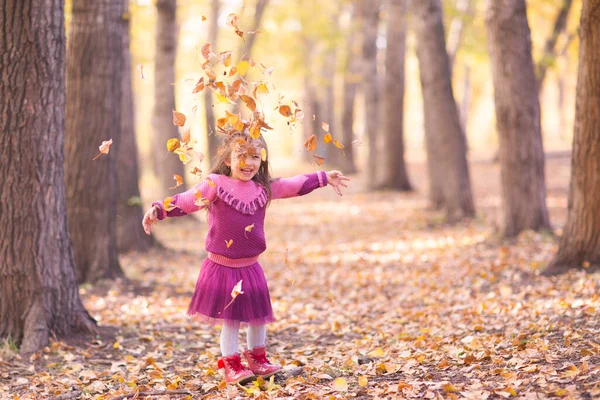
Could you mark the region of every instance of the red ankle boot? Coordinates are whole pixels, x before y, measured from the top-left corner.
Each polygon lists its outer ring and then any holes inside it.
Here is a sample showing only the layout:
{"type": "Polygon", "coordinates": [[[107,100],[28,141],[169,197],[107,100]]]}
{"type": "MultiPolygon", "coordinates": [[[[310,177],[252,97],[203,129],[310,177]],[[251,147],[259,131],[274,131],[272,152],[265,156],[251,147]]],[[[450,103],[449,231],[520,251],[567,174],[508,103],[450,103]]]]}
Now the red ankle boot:
{"type": "Polygon", "coordinates": [[[244,355],[248,363],[248,367],[255,375],[260,376],[264,378],[269,377],[280,371],[282,367],[270,363],[266,356],[265,346],[261,347],[255,347],[252,351],[248,350],[244,351],[244,355]]]}
{"type": "Polygon", "coordinates": [[[240,355],[237,353],[230,356],[225,356],[221,358],[218,362],[218,368],[224,370],[223,373],[225,381],[229,383],[243,383],[253,379],[255,377],[254,373],[242,364],[240,355]]]}

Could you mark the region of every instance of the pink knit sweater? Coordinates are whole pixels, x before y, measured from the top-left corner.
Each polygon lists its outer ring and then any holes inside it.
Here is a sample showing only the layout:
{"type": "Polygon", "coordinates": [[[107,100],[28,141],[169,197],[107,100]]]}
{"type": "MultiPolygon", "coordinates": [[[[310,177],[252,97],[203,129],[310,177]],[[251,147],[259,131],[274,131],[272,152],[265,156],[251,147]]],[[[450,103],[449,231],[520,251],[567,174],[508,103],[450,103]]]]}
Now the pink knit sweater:
{"type": "MultiPolygon", "coordinates": [[[[171,203],[175,208],[167,212],[162,202],[152,203],[159,208],[158,219],[162,220],[168,217],[176,217],[186,215],[204,208],[208,207],[208,231],[205,244],[206,250],[210,253],[232,259],[242,259],[256,257],[266,250],[266,242],[264,230],[264,221],[268,196],[265,188],[253,181],[244,182],[224,175],[210,174],[204,181],[185,192],[175,195],[171,203]]],[[[277,179],[271,182],[272,199],[288,198],[307,194],[320,187],[326,186],[328,182],[326,173],[322,170],[312,174],[300,175],[289,178],[277,179]]]]}

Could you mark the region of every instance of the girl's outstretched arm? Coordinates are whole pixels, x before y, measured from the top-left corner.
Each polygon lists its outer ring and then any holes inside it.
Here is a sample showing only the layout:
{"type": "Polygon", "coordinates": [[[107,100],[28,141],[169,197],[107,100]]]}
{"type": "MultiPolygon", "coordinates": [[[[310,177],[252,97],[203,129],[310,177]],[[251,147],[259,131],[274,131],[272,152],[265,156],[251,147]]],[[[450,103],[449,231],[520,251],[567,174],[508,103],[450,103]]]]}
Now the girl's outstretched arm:
{"type": "Polygon", "coordinates": [[[217,188],[211,176],[210,175],[199,184],[186,191],[167,198],[164,202],[156,201],[152,203],[152,207],[144,216],[142,224],[146,233],[150,234],[151,225],[158,220],[162,220],[168,217],[177,217],[187,215],[193,212],[197,211],[206,207],[208,203],[214,201],[217,196],[217,188]]]}
{"type": "Polygon", "coordinates": [[[305,195],[320,187],[325,187],[328,183],[333,186],[337,193],[341,195],[341,191],[339,190],[339,186],[347,186],[343,181],[350,180],[340,172],[336,171],[324,172],[326,171],[320,171],[311,174],[299,175],[288,178],[282,178],[274,180],[271,185],[273,199],[287,198],[305,195]]]}

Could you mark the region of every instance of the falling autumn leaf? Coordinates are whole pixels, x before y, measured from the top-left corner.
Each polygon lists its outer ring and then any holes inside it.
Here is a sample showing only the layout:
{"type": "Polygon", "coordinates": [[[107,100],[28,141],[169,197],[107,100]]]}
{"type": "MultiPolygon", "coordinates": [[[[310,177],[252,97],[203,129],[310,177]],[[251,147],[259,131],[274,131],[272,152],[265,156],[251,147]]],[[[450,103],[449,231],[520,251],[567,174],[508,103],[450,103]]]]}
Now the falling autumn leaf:
{"type": "Polygon", "coordinates": [[[169,152],[173,152],[178,149],[180,148],[181,144],[179,139],[175,138],[172,138],[167,141],[167,149],[169,152]]]}
{"type": "Polygon", "coordinates": [[[245,227],[245,233],[244,233],[247,239],[248,236],[245,234],[251,232],[254,227],[254,224],[252,224],[245,227]]]}
{"type": "Polygon", "coordinates": [[[223,311],[229,307],[235,300],[239,295],[244,293],[242,290],[242,281],[244,280],[240,280],[234,287],[232,290],[231,295],[232,299],[226,306],[223,311]]]}
{"type": "Polygon", "coordinates": [[[304,145],[308,152],[312,151],[316,149],[317,143],[316,135],[313,134],[307,138],[304,145]]]}
{"type": "Polygon", "coordinates": [[[265,83],[261,83],[257,85],[256,86],[254,90],[254,96],[256,97],[257,94],[268,94],[269,92],[269,90],[266,84],[265,83]]]}
{"type": "Polygon", "coordinates": [[[285,117],[288,117],[292,115],[292,112],[290,106],[286,105],[282,105],[280,106],[279,107],[279,113],[285,117]]]}
{"type": "Polygon", "coordinates": [[[173,189],[179,186],[183,185],[183,178],[180,176],[176,174],[174,174],[173,177],[175,179],[176,183],[176,185],[172,187],[168,188],[170,189],[173,189]]]}
{"type": "Polygon", "coordinates": [[[182,136],[182,142],[186,144],[190,142],[191,138],[191,129],[188,127],[184,132],[182,136]]]}
{"type": "Polygon", "coordinates": [[[322,122],[322,128],[325,132],[329,132],[329,124],[325,122],[322,122]]]}
{"type": "Polygon", "coordinates": [[[201,21],[206,21],[207,19],[203,14],[201,18],[203,20],[201,21]]]}
{"type": "Polygon", "coordinates": [[[340,143],[336,138],[334,141],[333,139],[333,143],[337,148],[342,149],[345,147],[344,145],[340,143]]]}
{"type": "Polygon", "coordinates": [[[320,166],[324,164],[325,162],[325,158],[317,155],[313,155],[313,156],[315,159],[317,165],[320,166]]]}
{"type": "Polygon", "coordinates": [[[333,140],[332,137],[331,133],[327,133],[324,137],[324,141],[325,143],[329,143],[333,140]]]}
{"type": "Polygon", "coordinates": [[[251,111],[255,111],[256,109],[256,103],[254,99],[250,96],[246,95],[241,95],[240,97],[242,100],[251,111]]]}
{"type": "Polygon", "coordinates": [[[173,210],[173,209],[177,208],[177,206],[171,203],[176,199],[173,197],[167,197],[163,202],[163,206],[164,210],[168,212],[173,210]]]}
{"type": "Polygon", "coordinates": [[[201,51],[201,53],[203,57],[207,60],[210,60],[211,57],[214,56],[214,53],[212,53],[212,46],[210,43],[206,43],[202,46],[201,51]]]}
{"type": "Polygon", "coordinates": [[[249,67],[249,63],[246,61],[240,61],[237,66],[237,72],[240,76],[244,76],[247,74],[249,67]]]}
{"type": "Polygon", "coordinates": [[[201,177],[202,175],[202,171],[199,167],[195,166],[194,167],[190,172],[192,174],[201,177]]]}
{"type": "Polygon", "coordinates": [[[173,110],[173,124],[177,126],[184,126],[186,121],[186,116],[182,113],[173,110]]]}
{"type": "Polygon", "coordinates": [[[110,150],[110,146],[111,146],[113,142],[112,139],[107,140],[109,141],[103,141],[99,148],[100,153],[95,157],[94,158],[93,160],[96,160],[100,155],[104,154],[108,155],[110,150]]]}
{"type": "Polygon", "coordinates": [[[175,152],[173,153],[177,154],[181,162],[185,165],[187,165],[192,160],[190,156],[183,150],[180,148],[177,149],[173,151],[175,152]]]}
{"type": "Polygon", "coordinates": [[[201,91],[205,88],[204,79],[204,77],[201,77],[197,83],[192,91],[193,94],[195,94],[201,91]]]}

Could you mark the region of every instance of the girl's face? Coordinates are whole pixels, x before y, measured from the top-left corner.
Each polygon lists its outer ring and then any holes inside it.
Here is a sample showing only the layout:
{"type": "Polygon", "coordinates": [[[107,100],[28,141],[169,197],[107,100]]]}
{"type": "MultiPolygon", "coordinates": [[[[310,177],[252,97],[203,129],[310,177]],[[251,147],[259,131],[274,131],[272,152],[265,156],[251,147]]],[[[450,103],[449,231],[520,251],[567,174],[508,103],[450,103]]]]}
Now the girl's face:
{"type": "Polygon", "coordinates": [[[235,146],[231,153],[231,161],[226,165],[229,165],[231,169],[231,177],[243,181],[250,181],[259,171],[261,164],[260,146],[254,147],[255,151],[250,151],[239,146],[235,146]]]}

